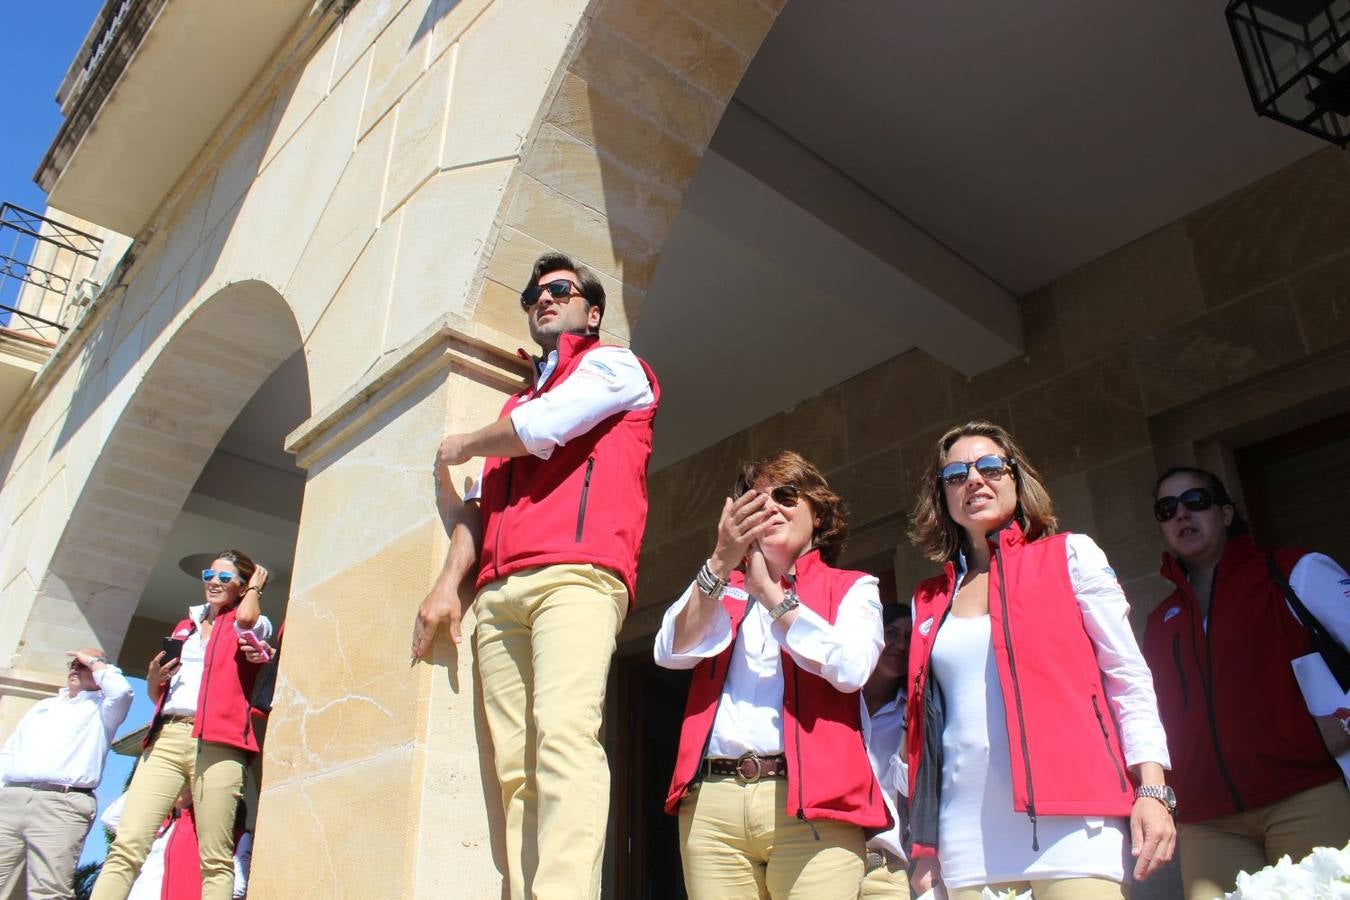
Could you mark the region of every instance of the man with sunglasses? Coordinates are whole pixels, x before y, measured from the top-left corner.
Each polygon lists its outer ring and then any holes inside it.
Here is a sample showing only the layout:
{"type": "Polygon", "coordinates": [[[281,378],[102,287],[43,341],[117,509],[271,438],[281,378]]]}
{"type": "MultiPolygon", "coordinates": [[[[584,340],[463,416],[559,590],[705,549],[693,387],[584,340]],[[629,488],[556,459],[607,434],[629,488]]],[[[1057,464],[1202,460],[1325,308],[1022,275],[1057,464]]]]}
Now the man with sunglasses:
{"type": "Polygon", "coordinates": [[[1293,607],[1301,603],[1343,647],[1350,642],[1350,576],[1329,556],[1284,548],[1269,552],[1257,546],[1218,476],[1200,468],[1180,467],[1165,472],[1156,485],[1154,512],[1167,547],[1161,572],[1176,588],[1149,616],[1142,648],[1152,672],[1172,760],[1180,835],[1181,874],[1188,900],[1207,900],[1233,890],[1238,872],[1258,870],[1288,854],[1297,861],[1317,846],[1342,847],[1350,838],[1350,800],[1339,767],[1328,752],[1303,697],[1290,662],[1313,652],[1311,640],[1293,607]]]}
{"type": "Polygon", "coordinates": [[[127,715],[133,699],[133,690],[116,666],[111,666],[100,649],[67,650],[70,660],[66,684],[55,697],[41,701],[27,712],[0,752],[0,885],[0,896],[9,896],[20,877],[26,880],[26,890],[16,893],[31,898],[72,898],[72,877],[86,836],[94,820],[97,803],[92,792],[99,785],[113,736],[127,715]]]}
{"type": "Polygon", "coordinates": [[[609,800],[609,769],[599,734],[606,681],[617,633],[631,605],[647,508],[646,471],[659,395],[658,381],[648,365],[624,347],[602,346],[597,336],[605,309],[605,292],[596,275],[563,254],[548,253],[537,260],[520,301],[538,349],[531,384],[510,398],[496,421],[477,431],[446,436],[435,460],[438,483],[448,484],[448,467],[484,456],[482,475],[452,519],[450,547],[442,571],[417,613],[412,644],[414,661],[428,654],[439,625],[447,623],[453,642],[461,642],[461,617],[471,604],[476,610],[475,648],[505,819],[510,897],[598,897],[609,800]]]}

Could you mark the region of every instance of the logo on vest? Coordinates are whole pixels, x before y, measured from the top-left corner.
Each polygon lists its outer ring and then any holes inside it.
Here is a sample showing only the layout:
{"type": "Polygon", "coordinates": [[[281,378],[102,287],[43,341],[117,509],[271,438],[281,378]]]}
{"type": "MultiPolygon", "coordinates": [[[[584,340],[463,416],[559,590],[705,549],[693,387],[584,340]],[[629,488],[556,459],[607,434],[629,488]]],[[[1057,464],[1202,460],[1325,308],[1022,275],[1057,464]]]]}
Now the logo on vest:
{"type": "Polygon", "coordinates": [[[732,586],[727,586],[724,591],[723,596],[739,600],[745,600],[749,598],[748,592],[740,588],[732,586]]]}
{"type": "Polygon", "coordinates": [[[1181,610],[1179,606],[1175,606],[1168,610],[1164,615],[1163,622],[1165,624],[1180,614],[1181,610]]]}
{"type": "Polygon", "coordinates": [[[927,637],[932,630],[934,622],[934,618],[930,615],[919,627],[919,631],[922,636],[927,637]]]}

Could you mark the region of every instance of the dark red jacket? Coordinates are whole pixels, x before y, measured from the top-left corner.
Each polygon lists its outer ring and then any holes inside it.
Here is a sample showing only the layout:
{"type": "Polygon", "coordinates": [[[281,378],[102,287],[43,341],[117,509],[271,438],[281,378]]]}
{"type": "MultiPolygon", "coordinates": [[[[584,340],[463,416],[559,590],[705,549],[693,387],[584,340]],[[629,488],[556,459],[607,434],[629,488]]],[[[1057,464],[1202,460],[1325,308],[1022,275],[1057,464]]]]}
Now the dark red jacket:
{"type": "MultiPolygon", "coordinates": [[[[886,827],[890,821],[861,736],[859,693],[842,693],[824,679],[800,669],[785,650],[781,655],[784,682],[783,725],[788,787],[787,813],[805,819],[828,819],[870,828],[886,827]]],[[[732,654],[738,652],[736,638],[750,602],[743,590],[744,578],[735,572],[731,584],[740,590],[722,601],[731,619],[732,639],[725,651],[695,667],[687,702],[675,768],[664,809],[674,815],[698,770],[712,730],[732,654]]],[[[814,549],[796,561],[796,589],[802,604],[833,624],[845,593],[866,573],[836,569],[824,563],[814,549]]]]}
{"type": "MultiPolygon", "coordinates": [[[[995,548],[988,586],[992,641],[1004,705],[1013,777],[1014,809],[1035,818],[1040,815],[1121,816],[1130,814],[1134,800],[1119,737],[1091,640],[1086,631],[1069,576],[1065,533],[1027,543],[1016,521],[989,537],[995,548]]],[[[915,593],[909,671],[913,686],[907,711],[907,752],[911,806],[909,826],[913,857],[934,856],[938,843],[938,791],[942,771],[941,704],[934,701],[936,682],[929,678],[932,647],[949,611],[955,587],[955,565],[949,561],[943,574],[922,582],[915,593]]]]}
{"type": "MultiPolygon", "coordinates": [[[[207,645],[192,737],[256,753],[259,748],[253,726],[250,700],[255,680],[262,665],[248,662],[239,646],[234,627],[236,609],[230,609],[216,617],[207,645]]],[[[150,727],[142,745],[148,747],[161,726],[163,706],[169,692],[165,689],[160,695],[150,727]]],[[[186,638],[198,629],[192,618],[186,618],[176,625],[172,635],[176,638],[186,638]]]]}
{"type": "MultiPolygon", "coordinates": [[[[1171,754],[1179,821],[1192,823],[1259,807],[1343,776],[1325,748],[1292,671],[1290,660],[1312,652],[1310,640],[1268,570],[1267,554],[1246,536],[1230,539],[1214,573],[1207,631],[1183,565],[1169,554],[1164,554],[1162,572],[1177,588],[1148,618],[1143,649],[1152,671],[1171,754]]],[[[1275,551],[1275,562],[1286,579],[1305,551],[1288,549],[1275,551]]]]}
{"type": "MultiPolygon", "coordinates": [[[[628,589],[631,608],[636,582],[637,565],[648,507],[646,472],[652,444],[652,430],[661,392],[656,377],[646,363],[639,360],[650,384],[654,402],[644,409],[614,415],[564,445],[555,448],[547,461],[531,454],[514,458],[491,457],[485,463],[481,502],[483,544],[477,581],[478,587],[520,570],[543,565],[590,563],[616,573],[628,589]]],[[[509,398],[500,415],[507,416],[515,407],[564,383],[576,370],[585,354],[601,346],[595,336],[561,335],[556,369],[539,393],[529,388],[509,398]]]]}

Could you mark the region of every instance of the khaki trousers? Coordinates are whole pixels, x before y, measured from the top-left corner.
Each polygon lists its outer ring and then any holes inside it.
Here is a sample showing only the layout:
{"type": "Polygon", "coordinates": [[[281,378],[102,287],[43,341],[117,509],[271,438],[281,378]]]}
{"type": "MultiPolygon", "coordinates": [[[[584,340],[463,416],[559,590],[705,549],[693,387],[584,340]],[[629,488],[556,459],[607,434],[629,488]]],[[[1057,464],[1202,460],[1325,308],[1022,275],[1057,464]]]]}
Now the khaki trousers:
{"type": "Polygon", "coordinates": [[[16,894],[33,900],[72,897],[72,879],[84,841],[93,823],[97,804],[93,795],[81,792],[44,791],[16,785],[0,787],[0,886],[18,887],[17,879],[26,879],[26,890],[16,894]]]}
{"type": "Polygon", "coordinates": [[[192,722],[165,722],[148,750],[141,757],[130,785],[119,826],[92,895],[92,900],[125,900],[146,857],[156,833],[182,791],[191,785],[203,881],[202,900],[230,900],[233,886],[233,828],[248,754],[238,749],[196,740],[191,736],[192,722]]]}
{"type": "Polygon", "coordinates": [[[695,784],[680,803],[679,820],[685,885],[690,900],[740,900],[744,898],[771,898],[777,900],[855,900],[859,895],[865,869],[863,833],[859,827],[826,820],[805,822],[786,813],[787,785],[784,778],[767,778],[752,784],[742,784],[734,777],[713,776],[695,784]]]}
{"type": "Polygon", "coordinates": [[[505,816],[509,890],[512,899],[598,898],[609,804],[609,767],[599,736],[607,679],[617,634],[627,610],[628,592],[621,581],[608,571],[585,563],[531,568],[486,585],[476,599],[475,644],[484,704],[505,816]]]}
{"type": "Polygon", "coordinates": [[[1341,778],[1260,808],[1192,824],[1182,824],[1179,829],[1179,849],[1182,879],[1187,900],[1211,900],[1235,889],[1237,874],[1242,871],[1253,872],[1276,862],[1286,854],[1297,862],[1318,846],[1343,847],[1350,839],[1350,794],[1341,778]]]}
{"type": "Polygon", "coordinates": [[[864,876],[860,898],[864,900],[910,900],[910,887],[906,865],[902,862],[894,862],[881,866],[870,871],[864,876]]]}
{"type": "MultiPolygon", "coordinates": [[[[1123,884],[1100,878],[1065,878],[1057,879],[1000,883],[988,886],[996,895],[1012,889],[1021,894],[1029,890],[1035,900],[1120,900],[1129,896],[1123,884]]],[[[983,895],[983,886],[948,889],[949,900],[979,900],[983,895]]]]}

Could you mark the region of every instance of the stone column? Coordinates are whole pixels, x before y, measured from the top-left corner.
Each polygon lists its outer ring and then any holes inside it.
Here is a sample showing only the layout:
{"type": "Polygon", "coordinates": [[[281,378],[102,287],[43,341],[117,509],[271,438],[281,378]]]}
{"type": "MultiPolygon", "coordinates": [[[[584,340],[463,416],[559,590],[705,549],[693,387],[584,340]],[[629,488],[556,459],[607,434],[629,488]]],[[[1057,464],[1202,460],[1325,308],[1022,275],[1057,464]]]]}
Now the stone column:
{"type": "MultiPolygon", "coordinates": [[[[500,816],[488,736],[476,713],[472,652],[468,640],[458,648],[442,633],[430,663],[409,664],[413,615],[444,559],[447,543],[443,517],[459,502],[457,493],[436,498],[431,455],[444,432],[477,428],[496,418],[506,394],[524,383],[522,361],[500,349],[508,340],[484,327],[460,321],[427,334],[416,350],[301,427],[287,442],[309,474],[301,520],[281,669],[264,752],[264,775],[251,892],[266,897],[495,897],[501,892],[501,851],[491,846],[500,816]]],[[[478,469],[476,460],[452,473],[457,486],[478,469]]]]}

